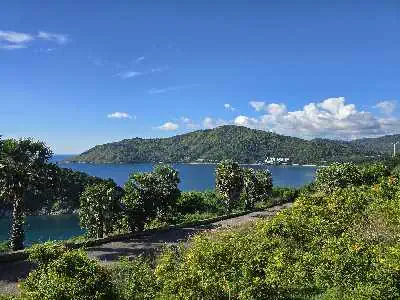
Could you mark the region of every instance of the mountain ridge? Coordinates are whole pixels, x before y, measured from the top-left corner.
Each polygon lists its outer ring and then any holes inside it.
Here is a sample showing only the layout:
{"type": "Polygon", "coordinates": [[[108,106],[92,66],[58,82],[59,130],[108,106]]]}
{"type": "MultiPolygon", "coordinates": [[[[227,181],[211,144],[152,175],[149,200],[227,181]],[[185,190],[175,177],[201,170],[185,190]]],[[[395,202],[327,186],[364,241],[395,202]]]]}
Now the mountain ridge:
{"type": "Polygon", "coordinates": [[[287,136],[265,131],[232,125],[225,125],[213,129],[199,130],[166,138],[153,138],[147,139],[138,137],[100,145],[94,147],[68,160],[70,162],[101,163],[128,163],[151,162],[217,162],[223,159],[232,159],[241,163],[250,163],[263,162],[266,157],[287,157],[294,163],[322,163],[332,161],[362,160],[367,157],[385,155],[390,152],[373,150],[372,141],[363,139],[352,141],[346,141],[323,139],[305,140],[300,138],[287,136]]]}

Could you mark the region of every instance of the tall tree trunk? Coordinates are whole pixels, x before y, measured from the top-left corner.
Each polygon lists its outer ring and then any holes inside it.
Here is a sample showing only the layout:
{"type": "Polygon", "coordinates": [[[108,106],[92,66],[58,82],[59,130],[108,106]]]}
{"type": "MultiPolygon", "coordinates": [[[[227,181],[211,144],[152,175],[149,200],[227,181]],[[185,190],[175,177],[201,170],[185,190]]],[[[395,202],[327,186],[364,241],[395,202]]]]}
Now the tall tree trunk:
{"type": "Polygon", "coordinates": [[[16,196],[13,205],[12,221],[12,225],[10,237],[10,246],[13,251],[15,251],[23,249],[24,234],[24,230],[23,226],[24,222],[23,207],[23,198],[18,196],[16,196]]]}

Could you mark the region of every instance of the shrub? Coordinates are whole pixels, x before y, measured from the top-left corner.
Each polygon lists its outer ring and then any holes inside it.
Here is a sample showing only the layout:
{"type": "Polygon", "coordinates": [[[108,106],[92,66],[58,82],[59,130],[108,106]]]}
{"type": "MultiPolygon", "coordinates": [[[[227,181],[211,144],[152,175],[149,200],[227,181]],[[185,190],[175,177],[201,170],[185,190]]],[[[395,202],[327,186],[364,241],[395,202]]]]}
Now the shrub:
{"type": "Polygon", "coordinates": [[[226,160],[219,163],[216,168],[216,190],[217,192],[223,200],[226,208],[229,213],[240,198],[240,196],[243,186],[243,177],[242,170],[239,165],[239,164],[230,160],[226,160]]]}
{"type": "Polygon", "coordinates": [[[11,251],[9,243],[9,241],[1,241],[0,244],[0,253],[3,253],[11,251]]]}
{"type": "Polygon", "coordinates": [[[243,175],[243,188],[241,196],[243,200],[245,209],[250,209],[254,208],[255,203],[258,202],[265,201],[268,197],[271,192],[272,188],[272,177],[271,173],[267,170],[255,170],[250,168],[242,169],[243,175]]]}
{"type": "Polygon", "coordinates": [[[186,213],[191,213],[203,211],[206,211],[208,207],[207,206],[204,200],[203,193],[199,192],[193,192],[195,191],[191,192],[183,192],[178,199],[176,205],[176,210],[181,213],[188,214],[186,213]]]}
{"type": "Polygon", "coordinates": [[[359,168],[355,164],[351,163],[335,163],[329,166],[321,168],[317,170],[315,185],[316,185],[317,189],[321,190],[325,192],[331,192],[338,188],[342,188],[350,186],[357,186],[362,184],[362,179],[361,174],[359,168]]]}
{"type": "Polygon", "coordinates": [[[263,221],[246,229],[234,229],[213,233],[205,233],[195,236],[186,247],[180,247],[178,251],[168,250],[162,255],[156,268],[156,275],[161,287],[162,295],[166,298],[201,299],[397,299],[400,294],[400,247],[397,243],[400,235],[399,209],[400,205],[400,196],[399,187],[393,181],[385,180],[371,188],[366,186],[342,188],[332,193],[301,194],[294,204],[293,208],[280,213],[269,221],[263,221]]]}
{"type": "Polygon", "coordinates": [[[400,165],[398,165],[394,167],[391,171],[391,175],[399,179],[400,179],[400,165]]]}
{"type": "Polygon", "coordinates": [[[153,172],[132,174],[125,186],[125,194],[122,200],[125,207],[125,213],[127,217],[128,225],[131,231],[143,229],[146,222],[158,215],[168,213],[175,204],[180,195],[180,191],[178,185],[180,181],[179,179],[178,172],[169,166],[160,165],[155,168],[153,172]]]}
{"type": "Polygon", "coordinates": [[[81,226],[87,230],[87,235],[90,237],[102,238],[104,234],[108,235],[113,232],[113,224],[118,220],[120,211],[119,199],[122,197],[122,190],[111,180],[89,185],[84,191],[81,196],[80,209],[79,214],[81,226]]]}
{"type": "Polygon", "coordinates": [[[63,255],[67,250],[67,248],[63,245],[59,243],[53,242],[45,242],[47,243],[40,244],[36,244],[31,247],[27,249],[29,257],[29,260],[39,265],[39,266],[43,266],[47,265],[54,260],[57,259],[63,255]]]}
{"type": "Polygon", "coordinates": [[[155,299],[158,289],[158,287],[155,275],[149,263],[141,257],[140,257],[130,261],[125,258],[121,260],[119,264],[115,267],[112,270],[113,283],[116,288],[118,295],[118,299],[124,299],[128,300],[133,299],[155,299]]]}
{"type": "Polygon", "coordinates": [[[272,190],[272,202],[274,203],[270,203],[273,205],[285,203],[292,202],[299,196],[300,192],[300,190],[294,188],[280,187],[274,187],[272,190]]]}
{"type": "Polygon", "coordinates": [[[386,177],[390,175],[390,170],[388,167],[381,163],[374,163],[372,164],[366,164],[362,165],[359,167],[361,178],[361,183],[367,185],[371,185],[377,183],[382,177],[386,177]]]}
{"type": "Polygon", "coordinates": [[[58,258],[39,268],[31,272],[27,278],[21,284],[21,295],[23,299],[42,300],[78,299],[82,300],[101,299],[107,300],[112,299],[116,299],[116,295],[112,285],[110,276],[107,271],[94,260],[88,258],[86,253],[82,251],[67,251],[58,258]]]}
{"type": "Polygon", "coordinates": [[[223,204],[222,202],[213,191],[208,191],[202,192],[193,191],[189,192],[182,192],[176,203],[176,207],[175,208],[178,213],[187,214],[198,212],[213,212],[217,213],[223,211],[223,204]]]}

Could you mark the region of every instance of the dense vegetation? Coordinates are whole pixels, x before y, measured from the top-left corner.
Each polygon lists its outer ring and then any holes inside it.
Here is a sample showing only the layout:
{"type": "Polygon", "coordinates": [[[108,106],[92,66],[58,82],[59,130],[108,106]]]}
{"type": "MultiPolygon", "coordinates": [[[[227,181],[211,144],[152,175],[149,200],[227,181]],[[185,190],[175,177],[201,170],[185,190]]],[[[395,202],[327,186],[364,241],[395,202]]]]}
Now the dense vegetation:
{"type": "MultiPolygon", "coordinates": [[[[124,260],[119,264],[110,268],[102,267],[82,253],[61,248],[50,244],[31,249],[31,258],[40,265],[21,286],[23,299],[219,299],[398,299],[400,295],[400,179],[395,171],[379,164],[359,166],[348,164],[335,164],[318,172],[316,183],[301,192],[291,209],[286,210],[271,219],[242,227],[216,232],[207,232],[194,236],[187,247],[183,246],[167,248],[155,263],[140,257],[133,261],[124,260]],[[338,180],[337,174],[344,176],[345,180],[338,180]],[[99,281],[103,281],[102,286],[97,285],[99,281]]],[[[190,210],[192,205],[185,206],[190,210]]]]}
{"type": "MultiPolygon", "coordinates": [[[[398,134],[396,135],[388,135],[376,138],[365,138],[352,141],[351,144],[359,149],[359,150],[364,151],[369,151],[378,153],[389,154],[391,155],[393,152],[393,143],[399,142],[400,140],[400,135],[398,134]]],[[[400,145],[399,146],[398,144],[396,153],[400,153],[400,145]]]]}
{"type": "Polygon", "coordinates": [[[318,139],[309,141],[301,139],[238,126],[222,126],[211,130],[201,130],[169,138],[155,139],[144,139],[140,138],[128,139],[117,142],[97,146],[70,160],[72,161],[101,163],[106,162],[122,163],[141,162],[192,162],[197,161],[218,162],[225,159],[230,159],[242,163],[262,162],[268,157],[289,157],[293,163],[319,163],[327,161],[341,161],[364,160],[366,156],[375,155],[375,152],[365,150],[361,147],[355,147],[352,143],[346,142],[318,139]]]}
{"type": "MultiPolygon", "coordinates": [[[[216,216],[225,213],[230,213],[233,209],[242,210],[252,210],[257,203],[270,206],[272,193],[272,177],[270,172],[265,170],[256,171],[243,168],[233,161],[222,161],[216,167],[216,192],[181,192],[178,187],[180,180],[178,172],[168,165],[157,165],[152,172],[136,173],[131,174],[129,179],[123,188],[118,188],[112,181],[99,183],[87,186],[82,194],[80,213],[81,226],[85,228],[89,237],[100,237],[123,231],[135,232],[148,228],[160,227],[170,224],[183,223],[216,216]]],[[[287,201],[293,200],[288,197],[287,201]]]]}
{"type": "Polygon", "coordinates": [[[51,151],[44,143],[33,141],[29,139],[24,139],[18,140],[12,139],[0,140],[0,210],[10,209],[12,211],[11,218],[11,227],[9,243],[9,247],[13,250],[19,250],[23,248],[24,236],[24,216],[31,211],[36,211],[40,209],[48,209],[75,208],[79,206],[79,198],[81,193],[87,184],[104,181],[100,179],[91,177],[82,173],[61,169],[55,165],[48,162],[52,155],[51,151]]]}

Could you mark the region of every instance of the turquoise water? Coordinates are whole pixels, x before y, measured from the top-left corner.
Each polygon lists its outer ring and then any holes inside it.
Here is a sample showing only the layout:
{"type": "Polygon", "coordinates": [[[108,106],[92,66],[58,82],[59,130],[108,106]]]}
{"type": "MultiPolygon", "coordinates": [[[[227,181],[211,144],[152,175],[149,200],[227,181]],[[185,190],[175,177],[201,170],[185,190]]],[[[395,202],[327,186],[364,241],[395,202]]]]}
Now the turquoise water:
{"type": "MultiPolygon", "coordinates": [[[[25,226],[26,232],[26,244],[28,245],[35,242],[51,240],[64,240],[83,233],[79,226],[79,221],[77,216],[69,215],[65,216],[31,216],[27,217],[25,226]]],[[[59,162],[67,157],[63,156],[55,156],[54,161],[59,163],[60,167],[64,167],[85,172],[92,175],[104,178],[112,178],[117,184],[122,186],[128,178],[130,173],[136,172],[151,171],[154,165],[148,163],[138,164],[64,164],[59,162]]],[[[178,170],[181,178],[180,189],[184,191],[213,189],[215,179],[214,175],[215,165],[197,164],[175,164],[172,166],[178,170]]],[[[248,166],[256,169],[267,168],[271,171],[273,178],[274,186],[286,186],[297,187],[302,186],[312,181],[314,177],[315,171],[315,167],[287,166],[248,166]]],[[[9,225],[9,218],[0,218],[0,241],[8,239],[9,225]]]]}
{"type": "MultiPolygon", "coordinates": [[[[62,215],[58,216],[27,216],[25,222],[25,245],[29,245],[36,242],[42,242],[50,240],[64,240],[83,234],[84,232],[79,225],[79,218],[75,215],[62,215]]],[[[10,220],[9,218],[0,218],[0,241],[8,239],[10,220]]]]}

